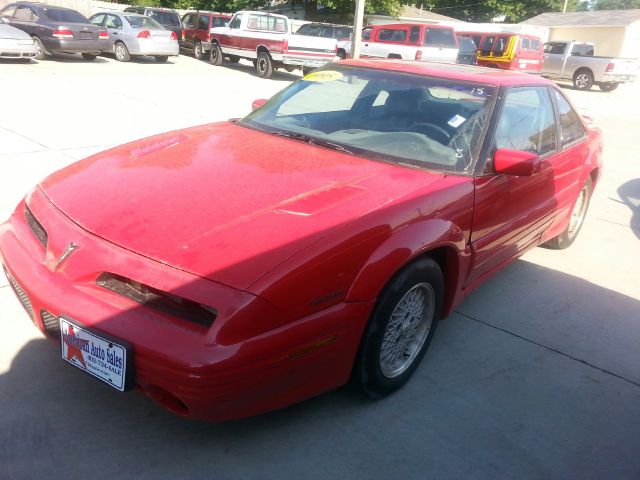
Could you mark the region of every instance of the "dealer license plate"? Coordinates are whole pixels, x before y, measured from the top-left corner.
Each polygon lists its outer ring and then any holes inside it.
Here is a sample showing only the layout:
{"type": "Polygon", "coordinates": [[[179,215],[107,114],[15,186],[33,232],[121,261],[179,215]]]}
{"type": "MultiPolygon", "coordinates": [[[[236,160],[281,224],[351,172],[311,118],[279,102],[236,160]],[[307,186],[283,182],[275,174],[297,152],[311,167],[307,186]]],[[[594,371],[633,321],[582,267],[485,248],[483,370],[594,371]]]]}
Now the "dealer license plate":
{"type": "Polygon", "coordinates": [[[82,327],[64,318],[59,319],[61,335],[61,348],[62,358],[69,363],[121,391],[125,390],[126,379],[127,357],[128,352],[126,347],[112,341],[82,327]]]}

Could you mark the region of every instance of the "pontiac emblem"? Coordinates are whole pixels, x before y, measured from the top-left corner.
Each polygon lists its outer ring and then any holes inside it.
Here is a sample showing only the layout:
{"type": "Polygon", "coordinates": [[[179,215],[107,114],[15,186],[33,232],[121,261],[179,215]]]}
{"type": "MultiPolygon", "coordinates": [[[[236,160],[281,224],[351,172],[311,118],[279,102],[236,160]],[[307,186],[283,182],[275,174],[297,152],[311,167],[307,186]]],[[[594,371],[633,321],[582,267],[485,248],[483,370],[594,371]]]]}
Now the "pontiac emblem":
{"type": "Polygon", "coordinates": [[[53,271],[57,270],[61,265],[75,250],[79,248],[79,245],[75,244],[71,242],[62,254],[55,265],[53,271]]]}

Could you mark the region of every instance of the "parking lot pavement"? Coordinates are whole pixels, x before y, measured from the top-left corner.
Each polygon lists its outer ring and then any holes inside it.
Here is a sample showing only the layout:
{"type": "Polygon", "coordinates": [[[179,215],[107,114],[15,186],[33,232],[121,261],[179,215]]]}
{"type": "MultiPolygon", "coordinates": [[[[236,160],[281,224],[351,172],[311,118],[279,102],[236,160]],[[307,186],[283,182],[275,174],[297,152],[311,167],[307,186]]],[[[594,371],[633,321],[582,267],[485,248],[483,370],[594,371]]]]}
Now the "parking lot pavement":
{"type": "MultiPolygon", "coordinates": [[[[564,252],[536,248],[472,294],[440,327],[432,347],[410,384],[386,400],[371,402],[344,388],[277,412],[227,424],[194,423],[169,415],[140,395],[118,393],[55,360],[59,355],[28,320],[3,277],[0,286],[0,479],[85,478],[89,473],[135,479],[212,478],[440,478],[640,479],[640,315],[640,169],[637,133],[640,129],[640,85],[629,85],[611,93],[566,91],[578,106],[594,117],[605,133],[605,170],[578,241],[564,252]]],[[[5,218],[22,195],[42,176],[79,158],[112,145],[163,131],[242,115],[250,109],[251,99],[270,96],[298,76],[283,74],[268,82],[252,76],[250,64],[232,68],[218,68],[181,56],[171,66],[146,62],[120,64],[106,58],[90,64],[66,60],[27,65],[0,63],[0,217],[5,218]]]]}

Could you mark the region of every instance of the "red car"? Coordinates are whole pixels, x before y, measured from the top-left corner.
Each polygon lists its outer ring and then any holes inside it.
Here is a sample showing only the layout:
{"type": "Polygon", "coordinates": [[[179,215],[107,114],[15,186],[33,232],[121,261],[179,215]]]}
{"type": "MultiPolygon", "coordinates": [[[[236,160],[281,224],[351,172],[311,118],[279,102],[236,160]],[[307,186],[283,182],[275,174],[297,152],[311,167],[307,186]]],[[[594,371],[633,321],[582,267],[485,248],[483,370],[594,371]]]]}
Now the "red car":
{"type": "Polygon", "coordinates": [[[600,173],[601,132],[585,123],[558,87],[542,78],[511,72],[456,65],[433,65],[394,61],[343,61],[308,75],[267,101],[254,101],[255,110],[243,119],[167,133],[103,152],[55,173],[36,187],[0,228],[0,256],[7,278],[35,325],[59,347],[63,360],[121,391],[135,387],[174,413],[198,419],[223,420],[257,414],[314,396],[352,381],[372,397],[381,397],[401,387],[414,372],[429,346],[437,325],[475,287],[529,249],[541,244],[564,249],[575,240],[600,173]]]}

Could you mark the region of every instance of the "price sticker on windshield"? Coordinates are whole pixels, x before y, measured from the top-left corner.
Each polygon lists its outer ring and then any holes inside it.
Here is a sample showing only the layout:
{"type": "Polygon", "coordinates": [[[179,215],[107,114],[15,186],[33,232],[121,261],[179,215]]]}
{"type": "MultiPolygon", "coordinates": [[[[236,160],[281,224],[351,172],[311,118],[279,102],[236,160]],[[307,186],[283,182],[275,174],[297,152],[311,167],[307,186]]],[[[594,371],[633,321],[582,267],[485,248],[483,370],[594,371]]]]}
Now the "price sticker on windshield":
{"type": "Polygon", "coordinates": [[[307,81],[322,82],[329,82],[338,80],[343,77],[343,73],[336,71],[325,70],[323,71],[319,71],[313,72],[303,77],[303,80],[307,81]]]}

